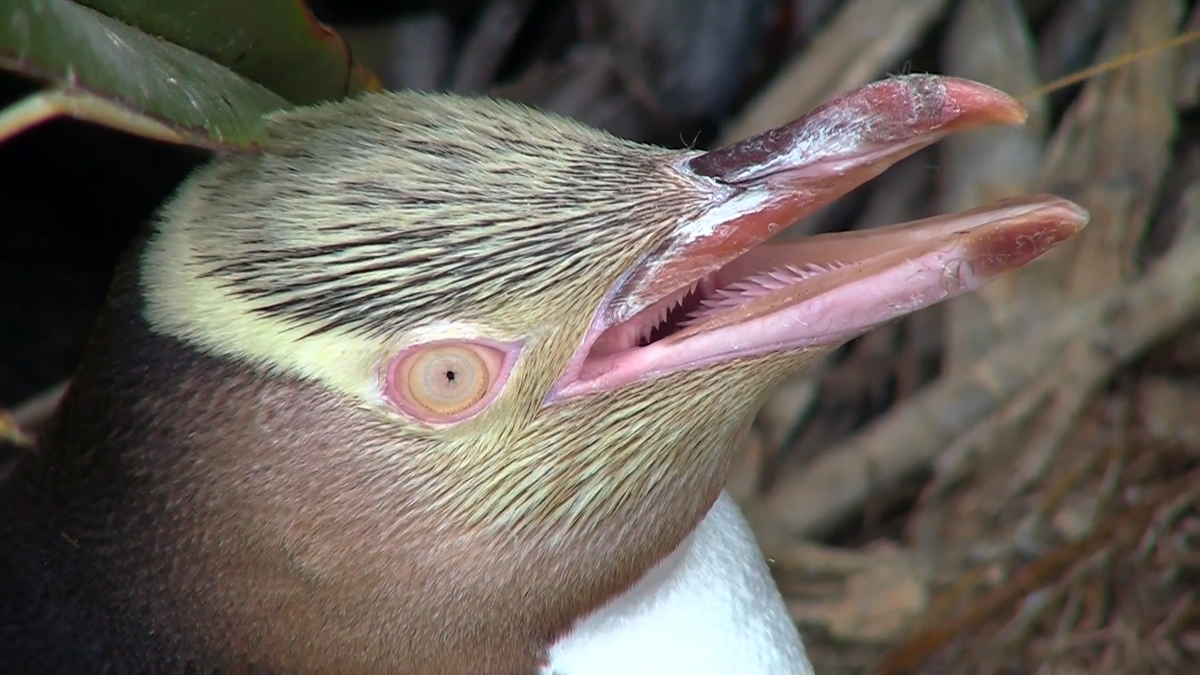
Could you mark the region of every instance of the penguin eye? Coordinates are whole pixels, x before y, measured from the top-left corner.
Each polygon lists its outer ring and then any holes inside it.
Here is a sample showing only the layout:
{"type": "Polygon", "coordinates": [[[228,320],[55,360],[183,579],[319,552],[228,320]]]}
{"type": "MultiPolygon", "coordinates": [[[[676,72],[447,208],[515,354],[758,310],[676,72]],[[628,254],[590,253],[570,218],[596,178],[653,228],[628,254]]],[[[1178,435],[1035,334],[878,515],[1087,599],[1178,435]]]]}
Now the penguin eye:
{"type": "Polygon", "coordinates": [[[472,415],[490,402],[500,388],[501,375],[506,375],[505,352],[492,346],[471,342],[446,342],[418,346],[405,350],[394,359],[388,374],[387,395],[391,402],[408,414],[423,421],[441,423],[458,421],[472,415]]]}

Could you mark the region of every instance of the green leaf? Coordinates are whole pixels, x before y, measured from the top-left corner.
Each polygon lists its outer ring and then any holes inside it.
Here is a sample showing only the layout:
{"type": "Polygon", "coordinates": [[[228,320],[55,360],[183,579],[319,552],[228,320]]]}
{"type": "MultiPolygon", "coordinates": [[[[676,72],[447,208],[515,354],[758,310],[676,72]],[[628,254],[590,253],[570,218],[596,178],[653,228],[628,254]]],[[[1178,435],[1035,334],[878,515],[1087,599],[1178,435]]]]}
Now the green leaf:
{"type": "Polygon", "coordinates": [[[366,70],[352,62],[348,46],[336,32],[317,21],[302,0],[78,0],[83,4],[132,25],[149,34],[171,42],[203,55],[268,88],[294,104],[303,105],[341,98],[381,88],[378,80],[366,70]]]}
{"type": "Polygon", "coordinates": [[[78,89],[56,89],[33,94],[0,112],[0,143],[34,126],[54,118],[64,116],[105,126],[143,137],[169,142],[208,147],[221,147],[220,142],[204,133],[191,133],[174,125],[165,123],[114,102],[78,89]]]}
{"type": "Polygon", "coordinates": [[[376,77],[354,63],[342,38],[315,19],[302,0],[0,0],[0,67],[51,83],[52,90],[35,94],[0,114],[0,141],[53,117],[69,116],[156,139],[224,149],[254,146],[264,115],[278,109],[336,99],[381,87],[376,77]]]}
{"type": "Polygon", "coordinates": [[[58,84],[57,91],[34,96],[4,114],[0,140],[57,114],[66,114],[143,135],[145,130],[158,129],[151,137],[164,138],[164,130],[174,126],[179,141],[209,146],[253,144],[264,114],[289,105],[282,97],[212,61],[175,44],[154,37],[68,0],[0,0],[0,42],[0,66],[58,84]]]}

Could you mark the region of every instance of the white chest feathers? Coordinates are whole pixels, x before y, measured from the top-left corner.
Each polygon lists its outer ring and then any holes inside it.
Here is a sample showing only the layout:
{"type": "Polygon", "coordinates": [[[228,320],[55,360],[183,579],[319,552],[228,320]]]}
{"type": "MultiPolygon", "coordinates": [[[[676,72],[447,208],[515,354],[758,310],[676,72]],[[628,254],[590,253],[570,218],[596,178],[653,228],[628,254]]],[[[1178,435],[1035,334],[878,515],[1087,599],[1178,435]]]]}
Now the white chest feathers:
{"type": "Polygon", "coordinates": [[[551,649],[549,663],[541,675],[812,675],[813,671],[796,630],[749,527],[733,499],[724,492],[690,537],[632,588],[580,622],[551,649]]]}

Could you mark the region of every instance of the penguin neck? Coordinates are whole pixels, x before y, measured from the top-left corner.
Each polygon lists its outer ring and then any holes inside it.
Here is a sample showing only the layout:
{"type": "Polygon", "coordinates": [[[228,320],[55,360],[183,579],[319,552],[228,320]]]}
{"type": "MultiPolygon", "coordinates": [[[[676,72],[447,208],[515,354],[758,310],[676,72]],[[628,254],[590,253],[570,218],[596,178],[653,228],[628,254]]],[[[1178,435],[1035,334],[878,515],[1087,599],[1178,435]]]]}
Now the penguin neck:
{"type": "Polygon", "coordinates": [[[551,648],[549,664],[540,675],[723,675],[729,673],[757,673],[763,675],[813,675],[805,650],[749,527],[732,498],[723,492],[700,524],[681,545],[628,590],[579,622],[551,648]]]}

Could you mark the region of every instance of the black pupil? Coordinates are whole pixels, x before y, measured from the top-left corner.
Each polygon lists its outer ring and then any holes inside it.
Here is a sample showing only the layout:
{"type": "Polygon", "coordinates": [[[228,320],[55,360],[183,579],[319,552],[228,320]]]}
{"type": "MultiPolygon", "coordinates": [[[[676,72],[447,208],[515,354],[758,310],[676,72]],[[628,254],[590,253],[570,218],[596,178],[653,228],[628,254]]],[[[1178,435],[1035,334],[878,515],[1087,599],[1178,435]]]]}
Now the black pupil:
{"type": "Polygon", "coordinates": [[[454,382],[456,379],[456,375],[455,371],[451,370],[447,370],[445,373],[445,377],[448,382],[454,382]]]}

